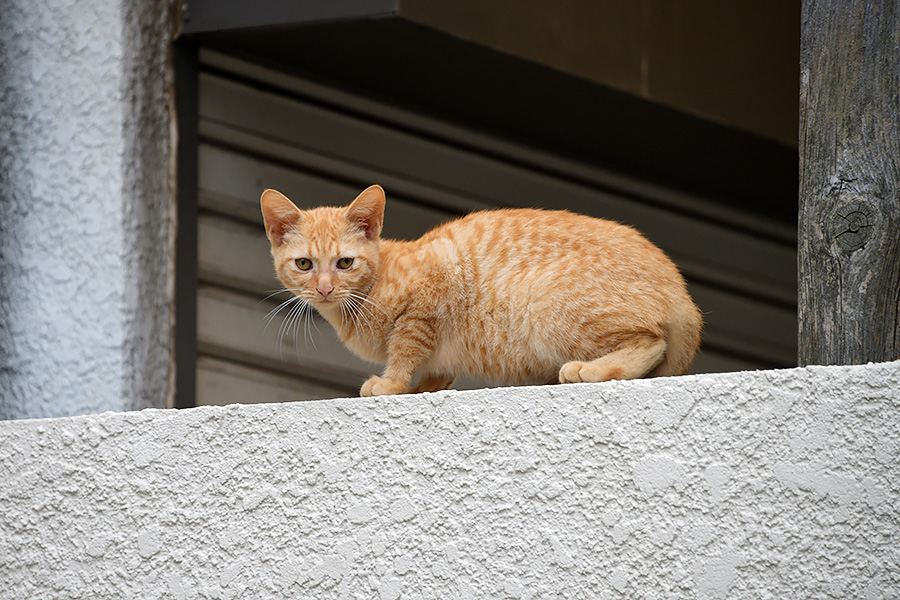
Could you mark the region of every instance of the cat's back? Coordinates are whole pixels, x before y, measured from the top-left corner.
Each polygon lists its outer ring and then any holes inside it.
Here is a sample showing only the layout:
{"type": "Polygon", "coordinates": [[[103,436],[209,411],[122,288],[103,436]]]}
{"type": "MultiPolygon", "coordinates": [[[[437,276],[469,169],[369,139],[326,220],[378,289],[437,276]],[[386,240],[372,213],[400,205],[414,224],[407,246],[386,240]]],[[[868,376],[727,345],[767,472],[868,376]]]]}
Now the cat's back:
{"type": "Polygon", "coordinates": [[[539,272],[552,277],[578,277],[579,273],[601,271],[618,273],[638,268],[654,270],[661,269],[657,277],[678,272],[662,251],[633,228],[615,222],[561,210],[519,209],[502,209],[476,212],[444,224],[425,234],[419,241],[422,247],[429,247],[450,264],[467,263],[485,278],[493,279],[505,271],[512,273],[539,272]]]}
{"type": "Polygon", "coordinates": [[[454,236],[477,243],[481,240],[495,238],[501,235],[513,238],[534,236],[547,238],[570,233],[574,229],[584,234],[602,234],[626,227],[617,223],[564,210],[548,210],[532,208],[514,208],[477,211],[443,223],[425,234],[423,240],[454,236]]]}
{"type": "Polygon", "coordinates": [[[659,323],[666,320],[673,304],[691,304],[684,280],[674,263],[658,248],[633,228],[615,222],[569,212],[534,209],[505,209],[477,212],[440,226],[421,238],[410,256],[409,271],[420,285],[426,285],[439,305],[450,311],[461,310],[471,315],[490,315],[501,329],[516,320],[532,324],[543,318],[558,318],[562,322],[580,319],[587,314],[617,315],[623,319],[632,314],[659,323]]]}

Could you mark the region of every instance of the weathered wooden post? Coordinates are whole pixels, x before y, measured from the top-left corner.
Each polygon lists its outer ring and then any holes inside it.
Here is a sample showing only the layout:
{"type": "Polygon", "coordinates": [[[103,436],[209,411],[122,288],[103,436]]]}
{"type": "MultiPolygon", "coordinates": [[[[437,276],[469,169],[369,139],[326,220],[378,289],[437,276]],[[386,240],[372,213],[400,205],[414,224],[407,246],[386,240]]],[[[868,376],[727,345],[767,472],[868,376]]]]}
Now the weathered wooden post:
{"type": "Polygon", "coordinates": [[[800,109],[799,300],[799,364],[850,364],[894,360],[900,358],[900,0],[803,0],[800,109]]]}

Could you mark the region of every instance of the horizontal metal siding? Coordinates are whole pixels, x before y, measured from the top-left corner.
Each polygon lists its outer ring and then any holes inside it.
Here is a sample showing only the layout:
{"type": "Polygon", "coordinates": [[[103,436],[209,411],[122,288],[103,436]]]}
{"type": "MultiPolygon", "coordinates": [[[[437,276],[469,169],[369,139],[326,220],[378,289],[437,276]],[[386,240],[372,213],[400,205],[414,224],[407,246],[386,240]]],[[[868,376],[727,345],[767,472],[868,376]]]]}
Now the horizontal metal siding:
{"type": "Polygon", "coordinates": [[[564,208],[633,225],[676,258],[686,274],[696,270],[738,290],[789,303],[796,298],[795,249],[787,245],[778,244],[639,201],[555,177],[521,166],[380,124],[211,75],[201,76],[201,124],[201,135],[208,134],[240,146],[240,134],[249,134],[258,139],[252,148],[258,153],[294,162],[299,157],[304,165],[313,163],[295,154],[308,153],[319,157],[314,167],[340,176],[357,178],[364,174],[402,195],[407,195],[448,210],[463,211],[497,207],[534,206],[555,209],[564,208]],[[279,146],[288,146],[293,151],[281,152],[279,146]]]}
{"type": "MultiPolygon", "coordinates": [[[[734,214],[711,220],[696,216],[699,199],[685,199],[687,208],[679,211],[681,196],[641,199],[656,189],[638,182],[630,193],[618,193],[603,185],[586,185],[583,164],[571,168],[581,172],[578,181],[523,164],[520,153],[504,161],[495,150],[488,154],[423,133],[421,119],[408,128],[352,110],[254,85],[218,72],[201,74],[199,182],[200,187],[198,333],[198,402],[211,403],[226,380],[281,400],[285,382],[295,382],[295,399],[349,394],[378,367],[361,362],[342,347],[327,324],[318,319],[296,323],[288,335],[284,335],[285,308],[266,326],[267,316],[287,294],[266,297],[281,286],[274,275],[258,206],[259,192],[268,186],[280,189],[302,207],[347,203],[365,186],[377,181],[386,187],[389,198],[385,224],[386,237],[415,238],[438,223],[468,211],[503,206],[533,206],[568,209],[632,224],[667,251],[687,275],[692,293],[706,316],[703,351],[695,365],[695,373],[790,365],[795,361],[795,251],[783,232],[769,229],[761,236],[750,235],[734,214]],[[278,378],[273,387],[260,386],[267,375],[278,378]],[[736,219],[734,228],[722,223],[736,219]]],[[[461,388],[484,384],[477,381],[462,381],[461,388]]]]}

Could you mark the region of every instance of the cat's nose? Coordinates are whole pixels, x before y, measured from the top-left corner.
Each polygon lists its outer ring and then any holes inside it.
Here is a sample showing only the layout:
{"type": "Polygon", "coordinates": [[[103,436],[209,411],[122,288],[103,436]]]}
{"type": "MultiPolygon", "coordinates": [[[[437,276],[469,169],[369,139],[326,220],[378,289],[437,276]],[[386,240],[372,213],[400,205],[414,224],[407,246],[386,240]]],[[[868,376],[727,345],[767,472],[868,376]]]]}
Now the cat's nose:
{"type": "Polygon", "coordinates": [[[323,282],[319,282],[316,289],[321,295],[323,299],[327,299],[328,295],[334,290],[333,286],[330,282],[327,281],[323,282]]]}

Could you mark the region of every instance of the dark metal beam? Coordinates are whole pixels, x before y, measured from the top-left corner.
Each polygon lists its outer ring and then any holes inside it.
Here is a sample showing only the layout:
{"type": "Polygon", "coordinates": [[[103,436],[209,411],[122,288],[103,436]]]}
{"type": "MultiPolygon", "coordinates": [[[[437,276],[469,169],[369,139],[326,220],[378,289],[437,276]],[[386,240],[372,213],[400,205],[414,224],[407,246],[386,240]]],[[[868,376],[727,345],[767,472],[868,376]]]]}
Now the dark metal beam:
{"type": "Polygon", "coordinates": [[[716,200],[723,204],[793,224],[797,223],[797,153],[796,149],[479,45],[399,18],[334,22],[307,26],[249,31],[212,36],[202,42],[205,47],[280,70],[443,119],[476,130],[716,200]]]}
{"type": "Polygon", "coordinates": [[[278,27],[319,22],[390,17],[396,14],[398,0],[255,0],[249,3],[245,0],[182,0],[182,33],[188,35],[206,34],[264,27],[278,27]]]}
{"type": "Polygon", "coordinates": [[[177,157],[177,226],[175,251],[175,408],[187,408],[195,406],[196,368],[197,353],[198,219],[198,60],[196,45],[189,40],[183,39],[175,43],[176,104],[178,134],[177,157]]]}

